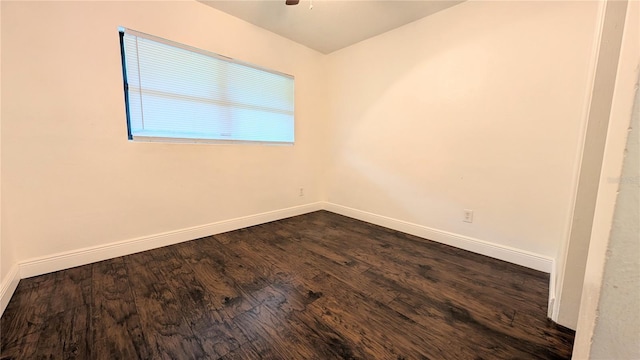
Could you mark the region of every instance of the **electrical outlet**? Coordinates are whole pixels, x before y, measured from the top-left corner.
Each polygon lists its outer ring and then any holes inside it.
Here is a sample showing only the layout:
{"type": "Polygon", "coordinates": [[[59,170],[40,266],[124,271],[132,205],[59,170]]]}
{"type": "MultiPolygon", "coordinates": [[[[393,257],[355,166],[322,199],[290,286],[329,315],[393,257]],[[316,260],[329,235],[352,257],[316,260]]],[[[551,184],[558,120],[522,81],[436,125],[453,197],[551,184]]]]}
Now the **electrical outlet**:
{"type": "Polygon", "coordinates": [[[304,196],[304,188],[300,188],[299,191],[299,196],[302,197],[304,196]]]}
{"type": "Polygon", "coordinates": [[[468,209],[464,209],[463,221],[465,222],[472,223],[473,221],[473,210],[468,209]]]}

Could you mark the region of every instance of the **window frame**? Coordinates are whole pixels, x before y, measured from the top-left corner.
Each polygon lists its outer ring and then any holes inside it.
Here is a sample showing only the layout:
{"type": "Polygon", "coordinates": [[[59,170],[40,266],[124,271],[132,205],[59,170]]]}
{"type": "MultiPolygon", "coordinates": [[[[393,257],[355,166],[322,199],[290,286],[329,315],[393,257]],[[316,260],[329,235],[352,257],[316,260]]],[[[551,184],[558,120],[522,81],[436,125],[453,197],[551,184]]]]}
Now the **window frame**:
{"type": "MultiPolygon", "coordinates": [[[[295,76],[240,60],[195,47],[134,30],[124,27],[118,27],[124,92],[125,109],[126,113],[127,136],[129,141],[140,142],[188,143],[197,144],[242,144],[275,145],[294,145],[296,136],[295,95],[295,76]],[[185,50],[223,61],[230,64],[234,64],[283,77],[291,80],[292,102],[291,119],[292,123],[291,125],[292,137],[291,141],[281,141],[213,138],[199,137],[174,137],[142,135],[137,135],[132,131],[130,101],[130,88],[127,70],[127,64],[125,34],[127,34],[173,47],[185,50]]],[[[229,119],[233,122],[233,117],[229,119]]]]}

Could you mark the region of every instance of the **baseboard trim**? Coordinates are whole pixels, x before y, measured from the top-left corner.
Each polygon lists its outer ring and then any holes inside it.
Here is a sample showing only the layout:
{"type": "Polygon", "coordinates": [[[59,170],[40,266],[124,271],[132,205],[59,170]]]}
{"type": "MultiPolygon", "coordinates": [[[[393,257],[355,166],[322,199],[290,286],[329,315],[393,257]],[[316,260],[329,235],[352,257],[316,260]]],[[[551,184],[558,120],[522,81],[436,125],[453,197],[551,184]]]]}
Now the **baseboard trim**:
{"type": "Polygon", "coordinates": [[[323,202],[318,202],[246,216],[173,231],[146,236],[112,243],[69,251],[27,260],[18,263],[20,278],[26,278],[96,262],[187,241],[274,221],[323,209],[323,202]]]}
{"type": "MultiPolygon", "coordinates": [[[[316,202],[308,204],[226,220],[188,228],[162,233],[91,247],[84,248],[26,260],[13,266],[0,288],[0,314],[4,311],[21,278],[26,278],[131,254],[208,236],[222,233],[321,210],[325,210],[417,236],[434,241],[498,259],[552,274],[551,282],[554,276],[553,259],[533,253],[501,245],[392,218],[328,202],[316,202]]],[[[550,309],[554,308],[555,295],[553,286],[550,286],[550,309]]]]}
{"type": "Polygon", "coordinates": [[[462,249],[519,265],[529,268],[548,273],[552,273],[553,263],[553,259],[545,256],[522,250],[458,234],[448,232],[431,228],[421,225],[404,221],[368,212],[329,202],[325,202],[323,206],[325,210],[392,229],[462,249]]]}
{"type": "Polygon", "coordinates": [[[555,261],[553,261],[551,270],[550,274],[549,289],[549,295],[548,302],[547,317],[557,323],[556,299],[556,288],[557,266],[555,261]]]}
{"type": "Polygon", "coordinates": [[[15,264],[10,270],[6,277],[2,281],[0,285],[0,315],[1,317],[17,287],[20,280],[20,276],[19,267],[15,264]]]}

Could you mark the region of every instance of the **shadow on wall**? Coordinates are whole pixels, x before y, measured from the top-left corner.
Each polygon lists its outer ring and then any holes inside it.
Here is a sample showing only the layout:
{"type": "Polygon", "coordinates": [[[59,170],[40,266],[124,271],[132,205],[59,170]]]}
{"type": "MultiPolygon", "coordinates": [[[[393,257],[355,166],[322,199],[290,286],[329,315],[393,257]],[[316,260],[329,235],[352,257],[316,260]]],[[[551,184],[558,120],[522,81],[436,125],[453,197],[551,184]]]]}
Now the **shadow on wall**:
{"type": "Polygon", "coordinates": [[[548,41],[558,28],[564,28],[570,8],[565,4],[482,3],[459,5],[329,56],[331,100],[328,115],[334,121],[331,128],[328,192],[330,201],[456,233],[471,230],[460,223],[462,209],[485,207],[490,221],[481,233],[467,234],[481,238],[497,235],[497,240],[516,246],[514,238],[526,236],[531,244],[528,249],[551,257],[566,225],[564,213],[568,208],[574,153],[581,108],[581,94],[567,101],[570,105],[557,105],[576,92],[584,75],[580,66],[567,68],[554,54],[569,54],[568,50],[558,49],[576,36],[587,46],[588,36],[581,36],[585,16],[558,41],[548,41]],[[568,75],[555,78],[559,68],[568,75]],[[521,234],[535,227],[536,234],[521,234]],[[551,22],[551,29],[539,29],[551,22]],[[496,234],[496,229],[506,230],[504,234],[496,234]]]}

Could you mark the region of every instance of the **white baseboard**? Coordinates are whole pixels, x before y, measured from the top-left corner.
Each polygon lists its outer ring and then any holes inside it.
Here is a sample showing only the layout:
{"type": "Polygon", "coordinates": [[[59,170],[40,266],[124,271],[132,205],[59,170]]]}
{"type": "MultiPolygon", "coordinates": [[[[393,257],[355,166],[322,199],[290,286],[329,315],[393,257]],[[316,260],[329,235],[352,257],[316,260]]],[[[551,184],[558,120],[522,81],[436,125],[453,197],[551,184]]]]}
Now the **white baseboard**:
{"type": "MultiPolygon", "coordinates": [[[[553,259],[540,255],[477,239],[391,218],[328,202],[318,202],[257,214],[256,214],[178,230],[96,246],[79,249],[21,261],[14,267],[1,285],[0,292],[0,314],[3,312],[17,286],[20,279],[44,274],[148,250],[221,233],[278,220],[319,210],[325,210],[414,235],[441,243],[548,273],[553,272],[553,259]]],[[[555,298],[552,293],[555,289],[550,285],[550,309],[555,298]]]]}
{"type": "Polygon", "coordinates": [[[324,209],[336,213],[413,235],[487,256],[519,265],[529,268],[548,273],[552,271],[553,259],[548,257],[522,250],[470,237],[431,228],[424,226],[344,206],[332,203],[324,202],[324,209]]]}
{"type": "Polygon", "coordinates": [[[548,304],[547,317],[556,322],[557,322],[556,295],[556,278],[557,274],[556,263],[557,262],[553,261],[551,271],[550,273],[549,292],[548,304]]]}
{"type": "Polygon", "coordinates": [[[204,237],[282,219],[323,209],[323,202],[312,203],[273,211],[236,218],[188,228],[157,234],[96,246],[79,249],[50,255],[19,262],[19,274],[21,278],[25,278],[35,276],[122,256],[204,237]]]}
{"type": "Polygon", "coordinates": [[[18,266],[14,265],[10,270],[6,277],[2,281],[0,284],[0,316],[2,315],[8,304],[11,298],[17,287],[20,280],[20,275],[18,266]]]}

